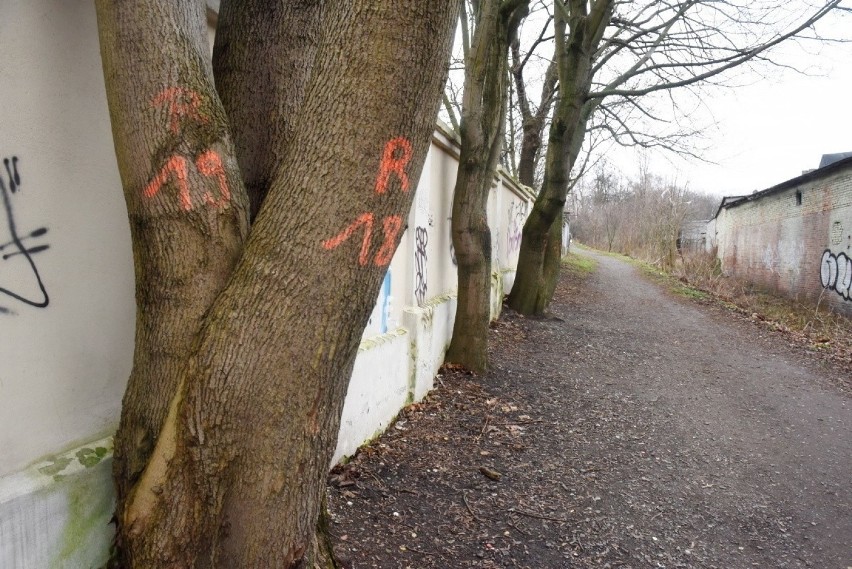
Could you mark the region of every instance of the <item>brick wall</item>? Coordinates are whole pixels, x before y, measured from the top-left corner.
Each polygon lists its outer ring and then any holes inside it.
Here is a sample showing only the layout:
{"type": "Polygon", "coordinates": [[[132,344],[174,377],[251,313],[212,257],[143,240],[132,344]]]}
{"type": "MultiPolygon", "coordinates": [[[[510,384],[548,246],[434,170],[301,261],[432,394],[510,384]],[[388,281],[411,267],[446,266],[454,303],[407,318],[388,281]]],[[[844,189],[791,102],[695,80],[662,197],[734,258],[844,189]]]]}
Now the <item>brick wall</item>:
{"type": "Polygon", "coordinates": [[[837,165],[818,170],[723,207],[716,218],[716,235],[718,250],[724,272],[753,282],[767,289],[799,299],[830,306],[840,312],[852,315],[852,170],[852,161],[845,160],[837,165]]]}

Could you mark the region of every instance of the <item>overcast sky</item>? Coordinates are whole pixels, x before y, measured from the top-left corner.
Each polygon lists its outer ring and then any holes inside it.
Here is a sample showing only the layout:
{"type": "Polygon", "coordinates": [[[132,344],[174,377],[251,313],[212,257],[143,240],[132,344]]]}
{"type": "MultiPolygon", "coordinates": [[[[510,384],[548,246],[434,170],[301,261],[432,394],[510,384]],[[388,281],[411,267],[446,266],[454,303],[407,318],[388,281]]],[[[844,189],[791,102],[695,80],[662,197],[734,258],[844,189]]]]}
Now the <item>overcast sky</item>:
{"type": "MultiPolygon", "coordinates": [[[[698,161],[686,161],[654,153],[651,157],[652,170],[697,190],[720,195],[741,195],[764,189],[799,175],[805,170],[817,167],[823,153],[852,152],[852,44],[837,44],[822,47],[819,54],[808,53],[794,45],[787,46],[777,59],[809,70],[809,75],[773,68],[767,70],[768,78],[752,77],[752,84],[708,96],[705,102],[717,124],[705,130],[708,150],[701,155],[717,164],[704,164],[698,161]]],[[[624,174],[633,178],[637,169],[634,156],[632,152],[621,154],[618,161],[624,174]]],[[[844,18],[847,25],[852,25],[852,18],[844,18]]]]}

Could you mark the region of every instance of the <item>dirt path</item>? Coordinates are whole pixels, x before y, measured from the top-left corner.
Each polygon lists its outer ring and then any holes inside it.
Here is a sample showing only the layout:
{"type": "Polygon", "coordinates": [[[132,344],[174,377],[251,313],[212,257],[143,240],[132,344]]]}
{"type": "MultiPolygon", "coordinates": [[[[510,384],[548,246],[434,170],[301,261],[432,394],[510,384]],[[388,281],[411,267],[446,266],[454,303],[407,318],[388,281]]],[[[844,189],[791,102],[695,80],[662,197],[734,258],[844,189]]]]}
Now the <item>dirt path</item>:
{"type": "Polygon", "coordinates": [[[397,425],[333,477],[330,501],[338,552],[349,567],[532,567],[794,568],[845,569],[852,567],[852,398],[837,385],[849,381],[776,334],[722,310],[675,299],[644,280],[630,264],[597,255],[598,269],[588,280],[562,279],[553,308],[554,319],[530,320],[507,314],[493,330],[492,371],[478,379],[450,372],[429,400],[404,412],[397,425]]]}

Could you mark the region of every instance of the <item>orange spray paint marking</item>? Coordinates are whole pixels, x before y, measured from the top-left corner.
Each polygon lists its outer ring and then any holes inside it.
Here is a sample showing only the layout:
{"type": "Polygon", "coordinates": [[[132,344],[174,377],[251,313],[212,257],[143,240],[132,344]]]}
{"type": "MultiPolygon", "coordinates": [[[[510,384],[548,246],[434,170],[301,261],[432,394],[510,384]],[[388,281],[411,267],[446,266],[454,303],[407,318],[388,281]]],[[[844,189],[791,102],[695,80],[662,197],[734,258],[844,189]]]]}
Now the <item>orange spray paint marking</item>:
{"type": "Polygon", "coordinates": [[[412,150],[411,143],[405,137],[397,137],[387,142],[385,147],[380,165],[379,174],[376,181],[375,194],[382,194],[386,191],[391,173],[395,173],[400,180],[402,192],[407,192],[409,188],[409,180],[404,168],[408,163],[412,156],[412,150]]]}
{"type": "Polygon", "coordinates": [[[198,109],[201,103],[201,98],[199,94],[193,91],[179,87],[170,87],[157,94],[152,100],[152,105],[157,106],[168,104],[170,117],[169,125],[172,132],[177,134],[180,129],[181,118],[187,117],[202,123],[208,122],[208,119],[200,114],[198,109]]]}
{"type": "Polygon", "coordinates": [[[373,213],[364,213],[357,218],[354,222],[345,228],[342,232],[335,236],[322,242],[323,249],[329,250],[334,249],[350,238],[355,231],[362,225],[365,227],[365,231],[359,256],[359,264],[364,267],[369,261],[369,250],[371,242],[373,221],[373,213]]]}
{"type": "Polygon", "coordinates": [[[207,204],[217,207],[223,207],[230,199],[230,192],[228,187],[226,174],[220,158],[219,154],[212,150],[207,150],[196,158],[196,166],[201,174],[206,177],[215,177],[218,182],[220,198],[217,201],[210,192],[205,192],[203,198],[207,204]]]}
{"type": "Polygon", "coordinates": [[[188,211],[192,209],[192,205],[189,190],[187,161],[184,157],[177,155],[173,155],[166,163],[154,179],[150,181],[143,191],[143,195],[148,198],[154,198],[173,173],[176,180],[179,191],[179,196],[183,209],[188,211]]]}
{"type": "Polygon", "coordinates": [[[395,215],[383,218],[384,241],[375,258],[375,264],[378,266],[386,266],[391,262],[395,249],[396,242],[402,223],[401,217],[395,215]]]}

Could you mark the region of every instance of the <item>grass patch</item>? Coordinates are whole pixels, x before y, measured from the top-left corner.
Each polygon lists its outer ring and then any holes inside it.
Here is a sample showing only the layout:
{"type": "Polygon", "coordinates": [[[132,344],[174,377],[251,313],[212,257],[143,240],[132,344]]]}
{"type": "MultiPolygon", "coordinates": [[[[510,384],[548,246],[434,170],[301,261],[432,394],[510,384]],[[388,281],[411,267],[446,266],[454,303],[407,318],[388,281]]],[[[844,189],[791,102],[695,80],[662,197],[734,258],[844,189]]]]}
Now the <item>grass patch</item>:
{"type": "Polygon", "coordinates": [[[710,297],[706,292],[684,285],[678,285],[673,287],[672,291],[677,295],[696,300],[706,300],[710,297]]]}
{"type": "Polygon", "coordinates": [[[619,256],[623,259],[640,269],[644,275],[674,294],[688,299],[700,301],[706,301],[712,297],[707,291],[694,287],[685,279],[676,275],[662,271],[657,267],[647,262],[629,257],[619,256]]]}
{"type": "Polygon", "coordinates": [[[562,259],[563,267],[569,271],[572,274],[579,277],[586,277],[593,273],[597,267],[597,261],[590,257],[576,254],[577,253],[570,253],[562,259]]]}

